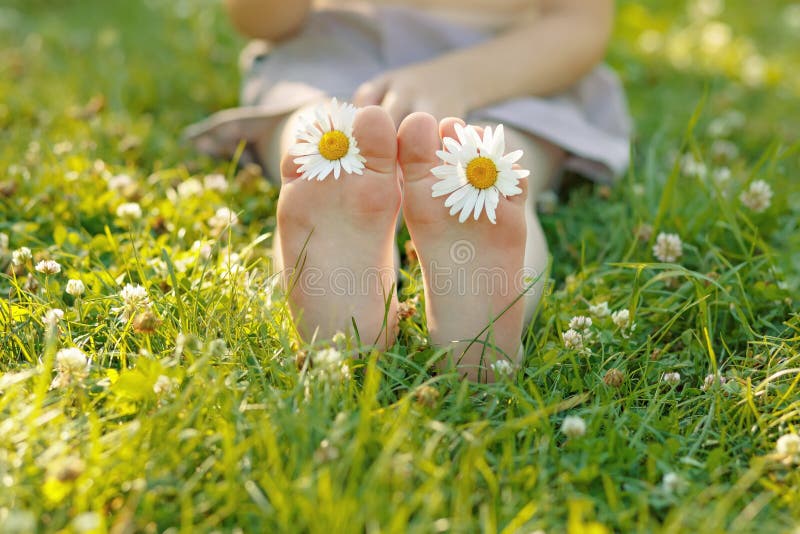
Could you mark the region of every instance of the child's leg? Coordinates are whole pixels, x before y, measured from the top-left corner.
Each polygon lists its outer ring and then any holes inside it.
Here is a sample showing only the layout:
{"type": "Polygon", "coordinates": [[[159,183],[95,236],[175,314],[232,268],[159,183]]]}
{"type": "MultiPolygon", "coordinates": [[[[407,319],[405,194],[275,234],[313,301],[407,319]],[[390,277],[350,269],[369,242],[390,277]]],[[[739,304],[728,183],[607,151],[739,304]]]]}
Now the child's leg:
{"type": "MultiPolygon", "coordinates": [[[[391,118],[380,108],[370,107],[359,110],[356,116],[353,134],[366,161],[363,176],[344,174],[336,181],[331,175],[324,182],[300,179],[292,156],[284,155],[278,172],[282,179],[281,193],[278,201],[275,246],[276,260],[289,293],[289,303],[300,333],[307,342],[315,338],[329,339],[338,331],[349,331],[355,323],[363,343],[389,346],[394,342],[397,318],[396,275],[394,264],[394,245],[395,227],[400,205],[400,185],[396,171],[397,145],[396,132],[391,118]]],[[[276,140],[285,155],[293,142],[292,117],[288,117],[276,140]]]]}
{"type": "MultiPolygon", "coordinates": [[[[399,159],[404,176],[404,216],[419,255],[424,277],[428,326],[432,341],[436,346],[451,347],[461,369],[473,380],[492,379],[487,366],[499,359],[517,360],[524,319],[532,314],[540,294],[516,300],[526,286],[525,279],[539,275],[547,263],[547,247],[531,202],[526,198],[527,180],[521,180],[522,195],[501,199],[497,211],[497,224],[493,225],[484,217],[459,223],[456,217],[450,216],[442,198],[431,198],[431,186],[438,181],[430,170],[441,163],[435,153],[441,146],[441,137],[454,137],[454,119],[448,119],[439,126],[431,115],[418,113],[406,118],[399,131],[399,159]]],[[[531,142],[521,134],[512,133],[507,140],[511,149],[523,147],[529,151],[526,163],[537,176],[530,184],[538,190],[547,182],[543,178],[556,167],[558,154],[554,152],[549,169],[533,165],[546,151],[523,145],[531,142]]]]}

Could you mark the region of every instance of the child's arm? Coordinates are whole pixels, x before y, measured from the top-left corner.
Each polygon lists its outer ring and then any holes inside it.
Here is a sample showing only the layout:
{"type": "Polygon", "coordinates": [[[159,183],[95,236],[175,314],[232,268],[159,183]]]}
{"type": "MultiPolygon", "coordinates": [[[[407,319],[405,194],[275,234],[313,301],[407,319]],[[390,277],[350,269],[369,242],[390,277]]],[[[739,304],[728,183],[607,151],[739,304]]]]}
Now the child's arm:
{"type": "Polygon", "coordinates": [[[463,117],[466,112],[492,103],[526,95],[545,95],[557,92],[571,86],[602,60],[611,31],[613,19],[613,0],[544,0],[540,13],[492,40],[474,47],[447,54],[433,60],[390,72],[364,85],[357,91],[354,100],[357,105],[382,104],[397,122],[412,111],[427,111],[441,119],[447,116],[463,117]]]}
{"type": "Polygon", "coordinates": [[[237,30],[247,37],[272,41],[278,41],[292,34],[302,26],[311,7],[312,0],[225,0],[225,5],[232,23],[237,30]]]}

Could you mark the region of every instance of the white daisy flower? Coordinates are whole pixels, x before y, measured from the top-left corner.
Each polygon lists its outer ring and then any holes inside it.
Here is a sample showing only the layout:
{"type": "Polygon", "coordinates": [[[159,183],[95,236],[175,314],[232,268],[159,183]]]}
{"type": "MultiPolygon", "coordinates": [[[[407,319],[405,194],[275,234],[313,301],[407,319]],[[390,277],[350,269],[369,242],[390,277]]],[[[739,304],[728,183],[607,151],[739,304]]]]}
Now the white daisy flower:
{"type": "Polygon", "coordinates": [[[740,194],[739,198],[742,204],[751,210],[756,213],[761,213],[770,207],[773,192],[769,184],[763,180],[758,180],[751,183],[748,189],[740,194]]]}
{"type": "Polygon", "coordinates": [[[432,186],[432,198],[449,195],[445,202],[445,206],[451,208],[450,214],[454,215],[460,211],[459,222],[464,223],[471,214],[476,221],[484,210],[491,223],[496,224],[496,211],[500,195],[506,197],[520,194],[522,190],[517,183],[530,174],[528,170],[516,170],[512,167],[523,155],[522,151],[518,150],[505,155],[505,143],[503,125],[498,125],[494,132],[491,127],[485,128],[482,139],[473,127],[456,124],[455,129],[458,139],[447,138],[443,140],[445,150],[437,151],[437,156],[443,160],[444,164],[434,168],[430,171],[440,180],[432,186]]]}
{"type": "Polygon", "coordinates": [[[296,136],[300,141],[291,148],[289,153],[296,157],[293,162],[301,166],[298,170],[302,179],[322,181],[332,173],[337,181],[343,171],[350,174],[363,174],[365,158],[360,155],[356,140],[353,136],[353,125],[357,109],[350,104],[340,103],[334,98],[331,102],[320,106],[315,109],[313,118],[298,117],[301,125],[296,136]]]}

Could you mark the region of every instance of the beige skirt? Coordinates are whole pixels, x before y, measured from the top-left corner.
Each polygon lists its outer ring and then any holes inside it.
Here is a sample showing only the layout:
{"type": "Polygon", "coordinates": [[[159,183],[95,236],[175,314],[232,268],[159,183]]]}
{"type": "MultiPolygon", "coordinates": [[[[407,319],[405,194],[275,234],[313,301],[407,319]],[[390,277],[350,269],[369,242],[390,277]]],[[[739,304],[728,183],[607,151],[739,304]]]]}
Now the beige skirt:
{"type": "MultiPolygon", "coordinates": [[[[490,31],[460,25],[439,17],[400,7],[379,7],[369,13],[335,9],[315,11],[300,34],[273,47],[251,44],[242,55],[241,107],[221,111],[187,128],[184,135],[201,151],[220,157],[231,157],[242,140],[251,144],[261,138],[274,122],[274,118],[289,113],[306,104],[325,97],[349,100],[359,85],[386,71],[434,58],[454,50],[475,45],[493,37],[490,31]]],[[[545,139],[563,148],[568,154],[564,167],[600,182],[610,182],[624,171],[629,163],[631,123],[623,90],[617,76],[605,66],[599,66],[567,91],[548,97],[524,96],[471,111],[465,120],[502,123],[545,139]]]]}

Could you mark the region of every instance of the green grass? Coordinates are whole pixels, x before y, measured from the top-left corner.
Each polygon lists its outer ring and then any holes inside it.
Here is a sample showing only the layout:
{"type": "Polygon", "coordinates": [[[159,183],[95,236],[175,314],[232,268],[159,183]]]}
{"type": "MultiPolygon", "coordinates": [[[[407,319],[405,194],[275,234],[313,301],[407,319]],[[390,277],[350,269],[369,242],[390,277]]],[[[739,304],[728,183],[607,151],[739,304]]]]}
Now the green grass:
{"type": "MultiPolygon", "coordinates": [[[[714,28],[678,3],[622,1],[609,61],[625,79],[638,129],[631,172],[613,189],[577,184],[543,220],[554,258],[549,289],[526,339],[526,365],[511,378],[492,385],[467,384],[431,369],[438,353],[428,347],[419,314],[403,322],[400,340],[392,350],[350,361],[350,379],[297,368],[297,356],[325,348],[298,346],[268,261],[277,192],[264,181],[193,153],[178,142],[181,127],[237,100],[236,54],[241,45],[213,0],[127,2],[11,0],[0,9],[0,229],[11,238],[0,257],[0,531],[197,532],[535,532],[792,532],[800,518],[800,472],[774,455],[776,438],[800,429],[800,181],[800,88],[796,6],[777,0],[758,3],[731,0],[717,17],[731,28],[730,39],[718,50],[709,47],[714,28]],[[629,308],[637,329],[625,337],[608,319],[596,320],[590,354],[567,350],[560,339],[571,318],[604,299],[615,309],[629,308]],[[125,282],[145,285],[159,323],[150,335],[114,314],[125,282]],[[90,373],[81,383],[50,390],[56,350],[79,345],[91,359],[90,373]],[[127,198],[140,204],[146,216],[129,224],[114,215],[124,196],[108,188],[106,177],[125,173],[136,181],[127,198]],[[62,265],[62,273],[52,276],[10,267],[11,251],[23,246],[62,265]],[[673,161],[683,152],[732,174],[725,184],[686,175],[673,161]],[[775,191],[770,209],[757,215],[739,203],[739,192],[760,178],[775,191]],[[660,231],[679,233],[685,249],[677,264],[657,263],[650,249],[660,231]],[[230,189],[179,197],[178,184],[218,172],[230,176],[230,189]],[[239,213],[239,224],[215,237],[207,222],[222,205],[239,213]],[[567,440],[559,428],[566,415],[579,415],[588,423],[585,436],[567,440]],[[64,292],[68,278],[81,278],[87,291],[79,302],[64,292]],[[720,117],[730,131],[720,133],[739,151],[731,157],[719,154],[720,117]],[[48,329],[42,317],[51,307],[65,310],[57,329],[48,329]],[[728,382],[703,391],[704,376],[718,371],[728,382]],[[608,369],[620,370],[624,379],[618,389],[602,381],[608,369]],[[666,473],[678,474],[681,481],[673,491],[661,483],[666,473]],[[664,373],[678,371],[682,379],[674,387],[661,381],[664,373]],[[642,223],[654,226],[653,238],[636,239],[642,223]],[[152,387],[157,384],[173,386],[159,396],[152,387]],[[726,120],[736,110],[745,121],[726,120]]],[[[419,283],[409,281],[403,298],[419,293],[419,283]]],[[[342,353],[357,356],[358,349],[343,343],[342,353]]]]}

